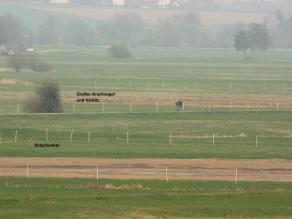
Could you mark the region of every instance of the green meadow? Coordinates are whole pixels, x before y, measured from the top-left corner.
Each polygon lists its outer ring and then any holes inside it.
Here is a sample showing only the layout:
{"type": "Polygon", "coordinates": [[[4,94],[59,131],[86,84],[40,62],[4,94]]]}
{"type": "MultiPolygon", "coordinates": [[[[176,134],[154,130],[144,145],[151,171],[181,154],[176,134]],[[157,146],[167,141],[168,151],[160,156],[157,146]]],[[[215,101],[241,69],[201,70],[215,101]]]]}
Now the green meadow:
{"type": "Polygon", "coordinates": [[[71,218],[101,218],[105,219],[114,218],[231,218],[290,218],[292,211],[291,205],[292,197],[292,188],[290,183],[275,183],[261,182],[253,183],[241,182],[236,185],[230,182],[210,181],[168,181],[170,182],[148,180],[144,181],[140,180],[101,180],[99,181],[87,179],[66,179],[44,178],[40,179],[32,178],[28,179],[7,177],[0,177],[0,183],[1,187],[0,192],[0,216],[2,219],[15,218],[60,218],[64,219],[71,218]]]}

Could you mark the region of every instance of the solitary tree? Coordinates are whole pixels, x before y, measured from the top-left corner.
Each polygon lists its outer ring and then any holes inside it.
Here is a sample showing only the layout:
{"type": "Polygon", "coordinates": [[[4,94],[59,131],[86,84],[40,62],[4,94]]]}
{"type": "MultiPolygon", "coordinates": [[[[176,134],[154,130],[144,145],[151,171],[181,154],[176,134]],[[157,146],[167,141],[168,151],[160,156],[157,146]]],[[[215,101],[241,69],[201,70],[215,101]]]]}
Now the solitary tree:
{"type": "Polygon", "coordinates": [[[234,45],[237,51],[242,51],[246,56],[249,49],[251,52],[259,51],[263,51],[264,52],[270,47],[271,43],[268,30],[265,25],[261,24],[251,23],[253,24],[249,24],[247,28],[239,30],[234,36],[234,45]]]}
{"type": "Polygon", "coordinates": [[[61,101],[60,93],[59,89],[58,84],[52,81],[46,81],[41,84],[41,86],[36,90],[35,95],[35,97],[34,97],[28,102],[27,107],[27,111],[34,113],[59,113],[63,112],[63,107],[61,101]]]}

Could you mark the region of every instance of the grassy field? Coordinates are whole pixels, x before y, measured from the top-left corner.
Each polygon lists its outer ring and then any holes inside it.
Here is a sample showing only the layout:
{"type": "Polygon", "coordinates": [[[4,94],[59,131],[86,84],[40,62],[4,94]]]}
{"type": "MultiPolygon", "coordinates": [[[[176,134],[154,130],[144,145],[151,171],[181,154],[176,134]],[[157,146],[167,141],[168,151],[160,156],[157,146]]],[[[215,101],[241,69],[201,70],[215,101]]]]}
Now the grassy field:
{"type": "Polygon", "coordinates": [[[15,218],[60,218],[64,219],[69,218],[136,218],[140,219],[145,218],[255,218],[290,218],[292,211],[291,205],[292,197],[292,189],[291,184],[285,183],[251,183],[241,182],[236,185],[230,182],[196,181],[171,181],[167,183],[163,181],[115,180],[100,180],[102,181],[79,179],[32,179],[0,177],[0,182],[1,186],[0,193],[0,216],[2,219],[15,218]]]}
{"type": "Polygon", "coordinates": [[[0,64],[2,68],[0,75],[1,109],[0,107],[1,156],[72,156],[123,157],[188,158],[211,157],[246,158],[291,158],[292,150],[291,126],[292,63],[292,51],[271,51],[265,54],[257,54],[254,60],[243,60],[241,54],[230,50],[158,49],[134,49],[135,59],[117,60],[108,58],[105,48],[82,48],[78,47],[49,49],[44,47],[38,49],[42,59],[52,64],[55,72],[45,73],[25,71],[17,73],[5,68],[5,61],[2,57],[0,64]],[[52,79],[60,83],[65,115],[17,115],[17,103],[21,112],[27,98],[31,96],[36,87],[42,80],[52,79]],[[110,98],[101,98],[101,102],[96,104],[76,104],[76,91],[100,92],[115,91],[117,96],[110,98]],[[42,150],[33,147],[33,143],[46,143],[45,128],[49,129],[49,142],[63,144],[60,148],[42,150]],[[174,104],[177,99],[182,99],[186,104],[184,112],[177,113],[174,104]],[[71,130],[74,130],[72,142],[69,142],[71,130]],[[15,144],[15,132],[18,128],[17,142],[15,144]],[[126,132],[129,132],[129,145],[126,139],[126,132]],[[159,109],[156,113],[156,103],[159,103],[159,109]],[[213,146],[213,132],[215,136],[215,146],[213,146]],[[256,136],[258,136],[258,147],[256,147],[256,136]],[[104,114],[102,108],[103,102],[105,106],[104,114]],[[172,137],[172,144],[170,145],[170,133],[172,137]],[[132,113],[128,113],[132,104],[132,113]],[[87,141],[90,130],[90,142],[87,141]]]}
{"type": "Polygon", "coordinates": [[[71,156],[125,158],[190,158],[213,157],[238,158],[292,158],[292,136],[291,112],[222,112],[220,113],[113,113],[80,115],[35,115],[1,116],[1,145],[0,156],[71,156]],[[48,143],[61,143],[61,148],[42,149],[33,147],[33,143],[46,143],[46,127],[48,131],[48,143]],[[70,143],[71,130],[74,130],[72,141],[70,143]],[[15,136],[16,128],[18,129],[16,144],[15,136]],[[213,145],[213,132],[215,136],[215,145],[213,145]],[[258,136],[258,147],[256,147],[256,136],[258,136]],[[90,142],[88,142],[88,134],[90,130],[90,142]],[[129,141],[127,144],[127,131],[129,135],[129,141]],[[170,133],[172,136],[170,145],[170,133]]]}

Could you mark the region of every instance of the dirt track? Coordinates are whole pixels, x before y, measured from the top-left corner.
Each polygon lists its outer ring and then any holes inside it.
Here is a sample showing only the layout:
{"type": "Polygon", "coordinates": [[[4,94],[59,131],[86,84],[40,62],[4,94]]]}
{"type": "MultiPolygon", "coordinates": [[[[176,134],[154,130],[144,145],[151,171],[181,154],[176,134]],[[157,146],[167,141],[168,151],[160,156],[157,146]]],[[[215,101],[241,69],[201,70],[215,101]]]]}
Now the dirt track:
{"type": "Polygon", "coordinates": [[[0,158],[0,176],[21,176],[26,177],[28,163],[28,173],[30,177],[65,177],[88,178],[96,178],[97,174],[97,163],[98,165],[98,172],[99,178],[120,179],[166,179],[166,166],[169,180],[174,179],[178,179],[185,180],[189,179],[196,180],[226,180],[235,181],[236,167],[238,170],[238,181],[264,181],[287,182],[292,182],[292,160],[268,159],[263,160],[225,159],[193,159],[189,160],[171,159],[104,159],[82,158],[4,158],[0,158]]]}

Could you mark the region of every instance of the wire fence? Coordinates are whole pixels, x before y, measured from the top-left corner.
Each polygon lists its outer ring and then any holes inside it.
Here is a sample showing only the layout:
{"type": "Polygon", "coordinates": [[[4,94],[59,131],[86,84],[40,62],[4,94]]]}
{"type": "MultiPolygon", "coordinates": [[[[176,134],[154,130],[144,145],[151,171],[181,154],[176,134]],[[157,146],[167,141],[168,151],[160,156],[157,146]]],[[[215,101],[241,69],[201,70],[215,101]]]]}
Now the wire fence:
{"type": "Polygon", "coordinates": [[[75,163],[63,165],[37,165],[29,163],[25,164],[14,165],[10,164],[0,164],[0,176],[14,176],[30,178],[31,177],[51,177],[74,178],[93,178],[97,180],[104,179],[153,179],[164,180],[168,182],[172,180],[215,180],[234,181],[235,184],[241,181],[267,181],[288,182],[292,182],[292,169],[282,168],[284,169],[250,168],[224,168],[226,169],[218,168],[196,167],[156,166],[154,167],[149,166],[129,165],[95,165],[77,166],[75,163]]]}
{"type": "MultiPolygon", "coordinates": [[[[57,113],[60,114],[84,114],[107,113],[170,113],[179,112],[200,113],[207,112],[211,113],[222,112],[252,112],[256,111],[279,112],[283,112],[292,111],[292,101],[272,102],[261,102],[259,103],[247,101],[241,101],[241,103],[238,103],[231,101],[227,103],[220,104],[212,103],[213,102],[200,104],[195,101],[184,101],[182,108],[178,110],[175,105],[167,104],[164,103],[162,104],[158,102],[154,104],[144,104],[122,103],[94,103],[96,104],[88,103],[65,103],[63,113],[57,113]]],[[[28,113],[23,109],[23,103],[19,103],[17,104],[12,104],[2,105],[0,110],[0,114],[5,115],[9,115],[24,114],[28,113]]]]}
{"type": "Polygon", "coordinates": [[[187,132],[175,131],[167,133],[168,132],[154,132],[149,130],[143,131],[121,131],[118,129],[108,132],[105,130],[90,130],[86,131],[74,130],[59,130],[46,128],[41,130],[22,128],[9,129],[1,128],[0,131],[0,144],[6,144],[27,143],[32,144],[36,147],[60,147],[71,143],[94,144],[117,144],[126,145],[145,144],[168,145],[175,145],[210,146],[247,146],[264,147],[262,146],[292,147],[292,135],[273,135],[253,134],[249,131],[236,134],[229,133],[225,134],[221,132],[207,133],[187,132]],[[51,142],[56,144],[48,144],[51,142]]]}

